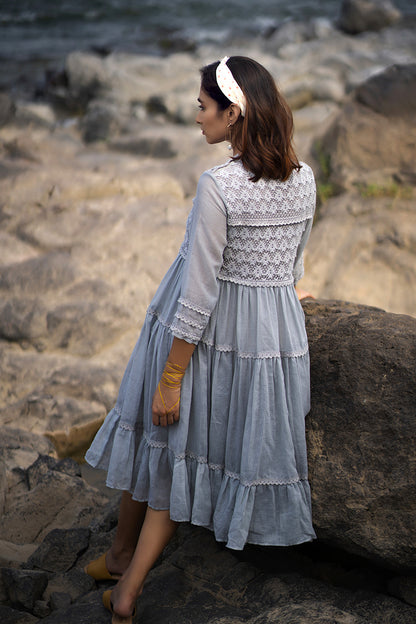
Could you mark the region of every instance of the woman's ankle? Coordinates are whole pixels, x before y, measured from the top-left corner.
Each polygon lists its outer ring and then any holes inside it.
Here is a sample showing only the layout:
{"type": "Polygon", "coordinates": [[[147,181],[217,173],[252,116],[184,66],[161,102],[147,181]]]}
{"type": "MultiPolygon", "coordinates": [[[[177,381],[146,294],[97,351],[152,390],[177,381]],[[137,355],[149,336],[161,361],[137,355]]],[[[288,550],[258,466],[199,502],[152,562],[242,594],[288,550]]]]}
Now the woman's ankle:
{"type": "Polygon", "coordinates": [[[112,546],[107,553],[106,558],[106,562],[107,568],[111,573],[116,574],[122,574],[125,572],[129,565],[134,553],[131,549],[125,549],[116,548],[112,546]]]}
{"type": "Polygon", "coordinates": [[[128,578],[123,577],[116,585],[112,593],[112,602],[114,611],[120,616],[127,617],[131,615],[134,611],[138,597],[142,594],[143,586],[142,584],[139,588],[135,582],[131,583],[128,578]]]}

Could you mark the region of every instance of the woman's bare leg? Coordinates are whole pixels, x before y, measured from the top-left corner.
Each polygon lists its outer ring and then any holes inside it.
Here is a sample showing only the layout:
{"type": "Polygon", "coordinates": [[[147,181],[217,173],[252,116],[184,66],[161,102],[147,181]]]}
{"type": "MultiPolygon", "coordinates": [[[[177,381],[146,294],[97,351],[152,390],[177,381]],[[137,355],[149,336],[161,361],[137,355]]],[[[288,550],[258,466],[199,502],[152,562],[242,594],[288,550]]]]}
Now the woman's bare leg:
{"type": "Polygon", "coordinates": [[[176,531],[178,524],[170,519],[169,510],[163,511],[156,511],[148,506],[133,557],[127,569],[113,590],[111,596],[114,611],[121,617],[128,617],[133,611],[137,598],[141,593],[147,576],[156,561],[176,531]]]}
{"type": "Polygon", "coordinates": [[[133,557],[147,510],[147,503],[133,500],[131,495],[128,491],[123,491],[121,501],[117,528],[115,537],[112,545],[106,556],[106,561],[107,569],[113,574],[123,574],[128,567],[133,557]]]}

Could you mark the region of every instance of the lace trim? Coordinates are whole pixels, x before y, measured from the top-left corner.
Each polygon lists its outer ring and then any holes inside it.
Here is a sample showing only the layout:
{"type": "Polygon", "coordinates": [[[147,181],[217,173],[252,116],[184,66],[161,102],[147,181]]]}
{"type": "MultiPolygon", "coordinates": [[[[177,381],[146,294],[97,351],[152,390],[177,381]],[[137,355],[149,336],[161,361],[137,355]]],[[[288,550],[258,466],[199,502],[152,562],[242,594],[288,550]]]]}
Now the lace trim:
{"type": "Polygon", "coordinates": [[[195,334],[180,328],[174,323],[170,324],[165,321],[161,316],[158,311],[152,308],[149,308],[146,314],[150,316],[154,316],[162,326],[179,337],[183,338],[187,340],[194,340],[198,343],[200,339],[200,334],[195,334]]]}
{"type": "Polygon", "coordinates": [[[236,216],[230,216],[227,221],[228,225],[233,226],[246,226],[263,227],[292,225],[304,222],[307,219],[313,216],[314,210],[309,210],[305,214],[288,217],[277,218],[272,216],[268,218],[266,217],[257,217],[248,215],[243,218],[236,216]]]}
{"type": "Polygon", "coordinates": [[[179,327],[174,324],[171,325],[162,320],[158,312],[150,309],[146,313],[156,317],[161,325],[176,335],[186,338],[193,339],[213,349],[218,352],[231,353],[235,353],[237,357],[244,359],[257,359],[290,358],[304,357],[308,353],[309,349],[307,344],[295,351],[277,351],[245,352],[237,350],[233,345],[219,345],[203,337],[201,339],[199,335],[187,333],[179,327]]]}
{"type": "Polygon", "coordinates": [[[237,350],[231,345],[217,345],[206,339],[202,338],[200,342],[201,342],[207,346],[213,348],[219,352],[232,352],[236,354],[236,356],[242,359],[254,359],[293,358],[302,357],[307,354],[309,349],[307,344],[303,348],[296,351],[275,351],[265,352],[267,351],[259,352],[245,352],[237,350]]]}
{"type": "Polygon", "coordinates": [[[280,280],[267,280],[260,282],[246,279],[238,278],[232,275],[222,274],[221,270],[218,276],[219,280],[233,283],[245,286],[257,288],[276,287],[283,286],[289,286],[294,283],[294,277],[280,280]]]}
{"type": "Polygon", "coordinates": [[[243,486],[247,487],[267,485],[292,485],[307,480],[307,476],[300,475],[297,477],[289,480],[267,479],[259,479],[252,481],[243,480],[239,474],[225,469],[225,465],[209,463],[205,456],[201,456],[189,451],[183,453],[177,454],[172,450],[166,442],[156,440],[152,440],[146,435],[144,435],[145,442],[149,447],[165,449],[173,453],[176,460],[184,460],[188,459],[197,461],[197,463],[207,465],[209,470],[220,471],[224,473],[224,475],[234,480],[238,480],[243,486]]]}
{"type": "Polygon", "coordinates": [[[185,316],[178,312],[175,312],[175,317],[179,320],[183,322],[187,325],[189,325],[198,329],[202,330],[206,327],[204,326],[206,325],[198,323],[185,317],[185,316]]]}
{"type": "MultiPolygon", "coordinates": [[[[143,429],[143,426],[138,424],[134,425],[126,421],[120,420],[118,424],[118,428],[124,431],[133,432],[143,429]]],[[[121,408],[116,404],[113,408],[114,411],[119,415],[122,420],[123,417],[121,408]]]]}
{"type": "Polygon", "coordinates": [[[136,431],[137,427],[125,422],[120,422],[118,426],[119,426],[119,428],[126,431],[130,431],[132,432],[136,431]]]}
{"type": "Polygon", "coordinates": [[[170,329],[175,336],[179,338],[183,339],[187,341],[195,341],[196,345],[200,340],[200,334],[196,334],[189,331],[185,331],[185,330],[173,324],[170,328],[170,329]]]}
{"type": "Polygon", "coordinates": [[[185,307],[199,313],[200,314],[209,317],[211,316],[211,312],[204,309],[204,308],[200,307],[193,303],[181,297],[178,299],[178,303],[179,303],[185,307]]]}

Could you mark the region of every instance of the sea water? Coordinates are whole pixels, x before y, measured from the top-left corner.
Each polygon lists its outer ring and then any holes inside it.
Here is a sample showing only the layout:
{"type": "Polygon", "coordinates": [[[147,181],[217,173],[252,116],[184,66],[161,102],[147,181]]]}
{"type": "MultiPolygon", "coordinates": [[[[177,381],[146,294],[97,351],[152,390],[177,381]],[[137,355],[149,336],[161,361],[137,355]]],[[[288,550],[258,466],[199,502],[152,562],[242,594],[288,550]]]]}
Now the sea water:
{"type": "MultiPolygon", "coordinates": [[[[213,0],[205,2],[197,0],[87,0],[0,0],[0,87],[6,88],[17,82],[32,82],[35,76],[44,72],[45,68],[58,67],[68,53],[74,50],[94,50],[102,53],[117,50],[150,54],[165,54],[176,49],[190,49],[203,43],[225,43],[227,39],[257,36],[266,34],[287,20],[306,20],[318,17],[325,17],[332,20],[338,16],[341,0],[213,0]]],[[[395,5],[405,13],[415,12],[414,0],[396,0],[395,5]]]]}

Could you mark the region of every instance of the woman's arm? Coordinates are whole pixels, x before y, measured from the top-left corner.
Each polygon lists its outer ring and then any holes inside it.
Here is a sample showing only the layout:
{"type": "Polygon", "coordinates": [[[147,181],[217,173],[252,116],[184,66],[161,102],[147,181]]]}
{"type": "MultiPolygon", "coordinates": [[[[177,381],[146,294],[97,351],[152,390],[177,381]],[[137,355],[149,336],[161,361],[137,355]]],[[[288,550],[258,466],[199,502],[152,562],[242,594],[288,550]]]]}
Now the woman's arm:
{"type": "Polygon", "coordinates": [[[152,412],[153,425],[160,426],[170,425],[179,420],[180,391],[182,379],[196,346],[199,341],[208,322],[217,300],[219,289],[217,277],[222,264],[224,248],[226,244],[226,211],[221,194],[213,178],[204,173],[199,182],[194,204],[190,231],[188,252],[183,273],[181,293],[171,330],[174,336],[173,343],[159,384],[153,397],[152,412]]]}

